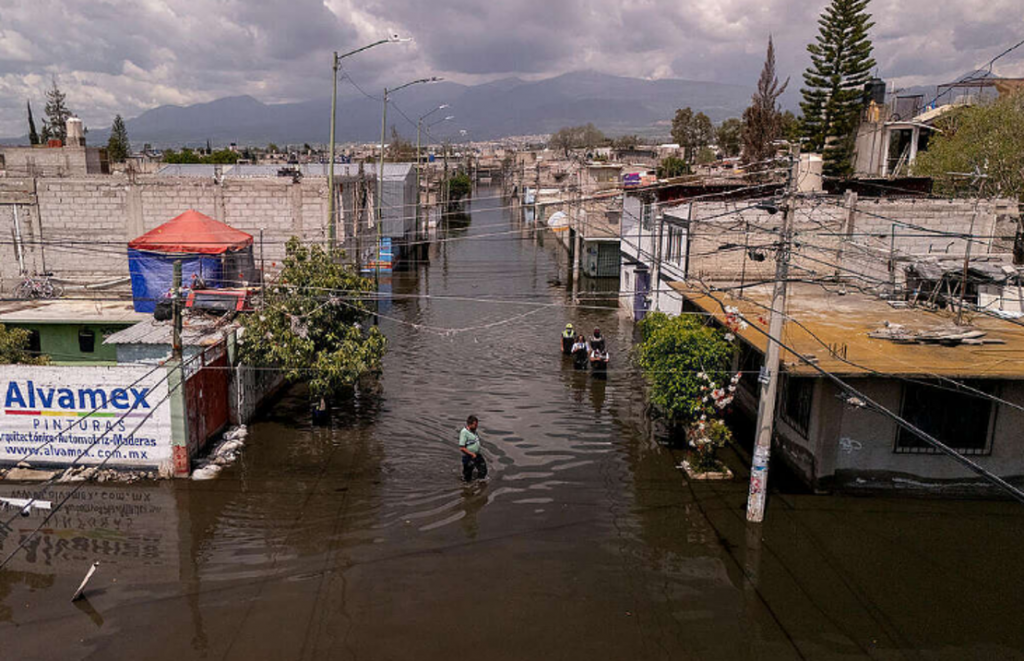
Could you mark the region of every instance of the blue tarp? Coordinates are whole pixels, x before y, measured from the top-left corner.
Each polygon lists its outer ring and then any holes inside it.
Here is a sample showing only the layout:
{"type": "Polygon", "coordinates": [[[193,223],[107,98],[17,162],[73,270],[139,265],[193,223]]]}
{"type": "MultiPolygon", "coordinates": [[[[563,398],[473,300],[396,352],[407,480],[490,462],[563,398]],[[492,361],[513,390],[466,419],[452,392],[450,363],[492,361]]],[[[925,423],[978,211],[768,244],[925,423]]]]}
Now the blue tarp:
{"type": "Polygon", "coordinates": [[[192,281],[192,275],[196,274],[202,277],[208,287],[221,287],[221,255],[172,255],[137,250],[128,248],[128,256],[135,312],[153,313],[157,302],[165,297],[172,286],[174,262],[180,259],[182,263],[182,286],[187,289],[192,281]]]}

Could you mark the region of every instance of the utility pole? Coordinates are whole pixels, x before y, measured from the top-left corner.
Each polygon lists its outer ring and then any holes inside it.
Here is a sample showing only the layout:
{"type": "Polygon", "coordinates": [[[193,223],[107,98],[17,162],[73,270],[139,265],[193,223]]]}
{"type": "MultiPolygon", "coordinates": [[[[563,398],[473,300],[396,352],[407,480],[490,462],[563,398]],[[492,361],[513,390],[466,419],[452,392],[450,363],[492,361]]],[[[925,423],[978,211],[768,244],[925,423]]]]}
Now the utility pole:
{"type": "Polygon", "coordinates": [[[421,245],[423,238],[420,226],[420,198],[421,176],[421,133],[423,118],[421,117],[417,123],[416,169],[416,196],[415,219],[415,228],[417,244],[417,251],[418,259],[421,245]]]}
{"type": "Polygon", "coordinates": [[[790,255],[790,230],[793,212],[792,207],[799,163],[798,150],[796,158],[791,157],[791,166],[776,257],[775,281],[770,314],[768,340],[765,361],[759,376],[760,388],[755,444],[753,456],[746,514],[748,522],[761,523],[764,517],[769,460],[773,433],[780,365],[780,341],[784,326],[788,271],[790,255]]]}
{"type": "Polygon", "coordinates": [[[966,291],[972,244],[974,239],[973,234],[978,214],[978,210],[980,203],[981,190],[979,196],[976,200],[975,206],[971,221],[969,232],[966,240],[965,255],[960,288],[960,294],[957,315],[955,321],[956,325],[962,325],[964,313],[966,291]]]}
{"type": "Polygon", "coordinates": [[[172,284],[173,288],[172,309],[173,322],[172,323],[172,357],[179,362],[182,360],[182,341],[181,337],[182,329],[181,291],[182,279],[182,260],[174,260],[173,269],[173,277],[172,284]]]}
{"type": "Polygon", "coordinates": [[[394,33],[386,38],[340,55],[337,51],[333,52],[332,67],[332,96],[328,175],[328,239],[329,247],[333,249],[336,237],[335,222],[335,201],[334,178],[335,146],[336,115],[337,99],[337,85],[338,71],[340,67],[340,61],[345,58],[386,43],[403,43],[412,40],[408,38],[403,38],[394,33]]]}
{"type": "Polygon", "coordinates": [[[336,239],[335,216],[335,203],[334,172],[335,160],[337,87],[338,72],[340,59],[337,52],[333,52],[332,83],[333,87],[332,94],[328,174],[328,245],[329,251],[333,251],[336,239]]]}
{"type": "Polygon", "coordinates": [[[260,228],[259,238],[260,242],[260,277],[261,299],[261,308],[266,308],[266,281],[265,270],[264,249],[263,236],[264,232],[263,228],[260,228]]]}
{"type": "Polygon", "coordinates": [[[377,170],[376,203],[377,210],[375,219],[376,231],[376,249],[374,275],[374,283],[377,294],[377,305],[379,309],[379,295],[380,287],[379,282],[382,245],[383,197],[384,163],[384,149],[386,134],[387,112],[389,90],[385,87],[383,95],[383,106],[379,161],[377,170]]]}

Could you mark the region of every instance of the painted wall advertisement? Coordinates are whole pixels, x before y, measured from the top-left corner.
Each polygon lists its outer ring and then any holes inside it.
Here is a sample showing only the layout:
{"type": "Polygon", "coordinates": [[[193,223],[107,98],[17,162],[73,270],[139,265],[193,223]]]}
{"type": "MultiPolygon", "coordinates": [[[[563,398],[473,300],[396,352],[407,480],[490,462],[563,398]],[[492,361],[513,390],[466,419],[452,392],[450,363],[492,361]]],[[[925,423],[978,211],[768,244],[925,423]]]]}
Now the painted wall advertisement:
{"type": "Polygon", "coordinates": [[[23,460],[35,466],[68,465],[78,459],[77,465],[96,465],[106,461],[105,466],[154,469],[171,463],[171,419],[166,370],[144,366],[80,367],[52,366],[1,365],[0,373],[0,464],[15,464],[23,460]]]}

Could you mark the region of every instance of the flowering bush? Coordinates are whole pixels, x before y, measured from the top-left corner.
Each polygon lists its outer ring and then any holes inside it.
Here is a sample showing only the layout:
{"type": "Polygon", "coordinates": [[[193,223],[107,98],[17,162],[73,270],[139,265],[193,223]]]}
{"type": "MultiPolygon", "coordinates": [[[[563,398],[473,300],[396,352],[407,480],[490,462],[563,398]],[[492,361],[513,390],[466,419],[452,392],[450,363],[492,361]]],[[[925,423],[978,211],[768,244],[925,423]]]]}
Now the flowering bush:
{"type": "Polygon", "coordinates": [[[690,457],[690,463],[693,469],[698,472],[710,472],[720,470],[721,465],[716,456],[718,450],[731,440],[732,436],[731,431],[721,419],[714,418],[709,420],[704,418],[692,424],[688,430],[689,445],[694,449],[690,457]]]}
{"type": "Polygon", "coordinates": [[[689,445],[693,450],[691,464],[698,472],[716,471],[721,467],[716,457],[717,450],[731,440],[731,432],[721,418],[733,401],[740,375],[729,373],[736,333],[748,327],[736,308],[727,308],[722,331],[706,325],[701,318],[690,316],[669,317],[660,313],[650,314],[640,325],[642,340],[637,349],[637,359],[649,382],[651,403],[672,421],[683,424],[689,445]]]}
{"type": "Polygon", "coordinates": [[[663,414],[674,422],[687,423],[711,411],[704,399],[707,382],[702,374],[718,377],[727,375],[733,353],[733,347],[724,337],[722,332],[705,324],[702,318],[689,315],[670,317],[662,313],[651,313],[640,324],[642,339],[636,348],[636,358],[650,385],[650,402],[663,414]]]}

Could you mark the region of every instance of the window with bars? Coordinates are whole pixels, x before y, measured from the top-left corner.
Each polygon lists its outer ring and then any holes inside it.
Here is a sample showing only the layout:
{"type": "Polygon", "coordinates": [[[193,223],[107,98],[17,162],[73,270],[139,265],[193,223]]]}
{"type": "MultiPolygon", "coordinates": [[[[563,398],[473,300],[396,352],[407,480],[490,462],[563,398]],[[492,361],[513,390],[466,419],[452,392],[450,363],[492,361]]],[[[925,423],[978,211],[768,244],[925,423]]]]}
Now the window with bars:
{"type": "Polygon", "coordinates": [[[669,261],[680,262],[683,256],[684,231],[680,228],[669,226],[667,236],[665,239],[665,244],[663,258],[669,261]]]}
{"type": "Polygon", "coordinates": [[[641,207],[641,225],[644,230],[650,230],[653,213],[653,207],[651,203],[644,202],[641,207]]]}
{"type": "Polygon", "coordinates": [[[798,378],[783,375],[781,385],[781,413],[784,420],[806,438],[809,432],[813,400],[814,389],[816,378],[798,378]]]}
{"type": "MultiPolygon", "coordinates": [[[[992,400],[966,391],[958,391],[949,387],[919,383],[904,383],[901,407],[901,416],[914,426],[960,453],[967,455],[985,455],[991,453],[991,442],[996,414],[996,408],[992,400]]],[[[941,452],[916,434],[900,427],[897,432],[894,451],[898,453],[919,454],[931,454],[941,452]]],[[[964,381],[966,386],[994,396],[997,389],[993,384],[982,381],[964,381]]]]}

